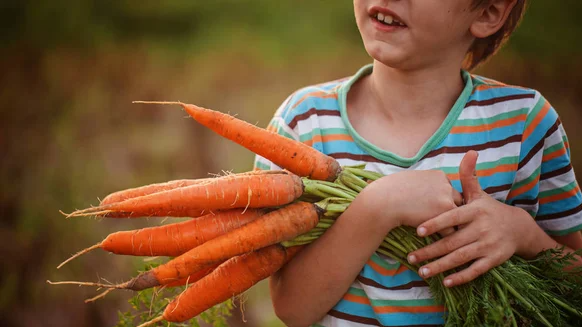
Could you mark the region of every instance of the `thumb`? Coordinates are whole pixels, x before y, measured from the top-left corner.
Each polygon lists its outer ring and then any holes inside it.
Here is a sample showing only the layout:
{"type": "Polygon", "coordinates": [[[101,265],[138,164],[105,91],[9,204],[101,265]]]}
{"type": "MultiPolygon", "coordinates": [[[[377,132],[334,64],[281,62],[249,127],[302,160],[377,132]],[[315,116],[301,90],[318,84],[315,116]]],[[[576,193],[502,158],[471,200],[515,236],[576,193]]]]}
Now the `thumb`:
{"type": "Polygon", "coordinates": [[[476,164],[478,156],[478,152],[471,150],[465,154],[460,164],[459,169],[459,174],[460,180],[462,187],[463,195],[465,203],[469,203],[479,198],[482,194],[482,190],[479,184],[478,179],[476,175],[476,164]]]}

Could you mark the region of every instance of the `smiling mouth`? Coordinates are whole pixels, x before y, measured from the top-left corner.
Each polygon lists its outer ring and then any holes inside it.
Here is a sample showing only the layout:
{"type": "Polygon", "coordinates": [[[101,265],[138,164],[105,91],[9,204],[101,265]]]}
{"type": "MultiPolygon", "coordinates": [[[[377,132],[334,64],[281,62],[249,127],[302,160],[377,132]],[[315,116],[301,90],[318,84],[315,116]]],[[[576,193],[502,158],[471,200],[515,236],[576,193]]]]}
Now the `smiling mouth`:
{"type": "Polygon", "coordinates": [[[392,15],[380,13],[381,12],[376,12],[372,17],[376,20],[382,24],[388,26],[405,27],[407,26],[403,23],[394,18],[392,15]]]}

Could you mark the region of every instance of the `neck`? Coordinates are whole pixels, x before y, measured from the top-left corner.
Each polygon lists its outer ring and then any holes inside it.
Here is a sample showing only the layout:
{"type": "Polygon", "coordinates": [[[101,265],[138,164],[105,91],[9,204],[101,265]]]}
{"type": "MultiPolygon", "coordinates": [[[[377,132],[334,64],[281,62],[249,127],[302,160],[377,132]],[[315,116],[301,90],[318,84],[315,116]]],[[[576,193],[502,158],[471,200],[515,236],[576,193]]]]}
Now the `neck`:
{"type": "Polygon", "coordinates": [[[389,67],[375,60],[373,70],[367,82],[372,108],[378,108],[388,119],[400,121],[411,119],[444,119],[464,88],[464,82],[461,77],[460,68],[457,64],[445,65],[437,67],[424,69],[403,71],[389,67]]]}

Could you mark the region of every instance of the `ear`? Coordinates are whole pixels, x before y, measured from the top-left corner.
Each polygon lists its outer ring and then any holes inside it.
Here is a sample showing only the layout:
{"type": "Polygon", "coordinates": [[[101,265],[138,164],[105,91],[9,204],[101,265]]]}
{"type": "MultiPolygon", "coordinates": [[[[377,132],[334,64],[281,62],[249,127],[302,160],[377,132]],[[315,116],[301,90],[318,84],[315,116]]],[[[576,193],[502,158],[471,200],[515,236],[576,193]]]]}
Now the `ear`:
{"type": "Polygon", "coordinates": [[[470,31],[475,38],[485,38],[497,32],[505,23],[509,15],[516,4],[518,0],[492,0],[487,4],[478,10],[478,16],[470,27],[470,31]]]}

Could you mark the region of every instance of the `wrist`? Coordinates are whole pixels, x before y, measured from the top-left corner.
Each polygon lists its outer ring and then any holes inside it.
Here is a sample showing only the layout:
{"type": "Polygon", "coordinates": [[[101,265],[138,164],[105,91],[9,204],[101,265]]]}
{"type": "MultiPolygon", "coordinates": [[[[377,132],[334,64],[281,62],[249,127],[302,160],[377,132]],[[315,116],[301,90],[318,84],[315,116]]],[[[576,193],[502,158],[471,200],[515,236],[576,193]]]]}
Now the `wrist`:
{"type": "Polygon", "coordinates": [[[537,225],[531,216],[525,210],[516,207],[516,214],[522,215],[524,220],[525,219],[529,220],[528,227],[525,231],[526,238],[517,234],[517,238],[523,240],[520,245],[516,250],[516,254],[526,259],[530,259],[535,257],[542,251],[558,247],[560,245],[537,225]]]}
{"type": "Polygon", "coordinates": [[[389,191],[383,184],[381,188],[376,184],[372,183],[361,192],[350,206],[355,207],[367,223],[372,224],[385,233],[401,225],[401,220],[400,220],[396,205],[397,201],[395,192],[389,191]]]}

